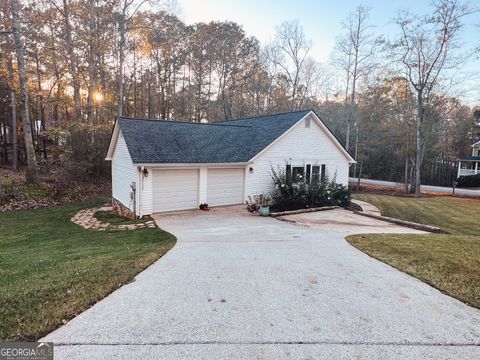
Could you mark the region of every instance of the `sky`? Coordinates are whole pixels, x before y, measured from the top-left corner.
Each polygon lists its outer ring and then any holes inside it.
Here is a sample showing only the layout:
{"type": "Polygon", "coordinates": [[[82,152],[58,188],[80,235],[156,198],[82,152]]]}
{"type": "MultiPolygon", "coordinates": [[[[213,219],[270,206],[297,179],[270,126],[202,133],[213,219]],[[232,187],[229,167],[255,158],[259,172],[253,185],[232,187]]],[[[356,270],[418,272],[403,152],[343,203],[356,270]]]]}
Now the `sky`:
{"type": "MultiPolygon", "coordinates": [[[[383,35],[387,38],[393,38],[397,32],[396,28],[392,21],[400,9],[407,9],[416,14],[425,14],[431,12],[430,0],[339,0],[213,0],[177,0],[182,10],[182,18],[188,24],[199,22],[208,22],[214,20],[228,20],[236,22],[241,25],[247,34],[257,37],[263,45],[269,42],[274,38],[275,27],[283,21],[290,20],[298,20],[303,27],[306,37],[313,42],[310,54],[316,61],[327,62],[334,46],[336,37],[342,32],[342,21],[360,4],[370,8],[370,23],[376,27],[372,31],[378,35],[383,35]]],[[[474,47],[475,42],[480,43],[480,27],[474,24],[480,24],[480,15],[477,13],[466,18],[466,24],[462,32],[461,41],[464,50],[468,51],[474,47]]],[[[480,105],[480,91],[470,91],[464,100],[473,105],[480,105]]],[[[472,60],[466,65],[465,70],[480,75],[480,60],[472,60]]],[[[480,0],[472,0],[472,4],[477,4],[480,0]]]]}

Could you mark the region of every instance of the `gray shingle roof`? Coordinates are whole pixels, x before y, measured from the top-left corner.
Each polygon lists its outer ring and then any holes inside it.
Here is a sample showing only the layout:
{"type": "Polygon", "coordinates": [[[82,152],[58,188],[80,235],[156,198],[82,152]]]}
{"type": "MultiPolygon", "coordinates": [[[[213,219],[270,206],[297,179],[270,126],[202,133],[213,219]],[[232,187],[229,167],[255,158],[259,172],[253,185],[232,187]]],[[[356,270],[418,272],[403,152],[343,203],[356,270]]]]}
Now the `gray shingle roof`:
{"type": "Polygon", "coordinates": [[[250,118],[233,120],[209,124],[119,117],[117,120],[133,162],[138,164],[159,163],[224,163],[247,162],[260,152],[297,122],[310,112],[310,110],[250,118]]]}
{"type": "Polygon", "coordinates": [[[471,156],[464,158],[459,161],[480,161],[480,156],[471,156]]]}

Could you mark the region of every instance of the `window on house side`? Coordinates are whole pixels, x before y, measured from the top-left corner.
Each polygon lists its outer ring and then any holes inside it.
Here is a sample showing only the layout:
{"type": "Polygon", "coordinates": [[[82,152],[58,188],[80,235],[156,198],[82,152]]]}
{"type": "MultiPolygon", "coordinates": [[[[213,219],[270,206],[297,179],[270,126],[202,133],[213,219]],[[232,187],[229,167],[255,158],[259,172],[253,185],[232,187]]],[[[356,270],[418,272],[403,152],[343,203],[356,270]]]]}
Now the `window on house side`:
{"type": "Polygon", "coordinates": [[[312,182],[317,183],[319,182],[320,167],[315,165],[316,166],[312,166],[312,173],[311,178],[312,182]]]}
{"type": "Polygon", "coordinates": [[[325,180],[326,174],[326,166],[327,165],[323,164],[321,166],[321,181],[323,182],[325,180]]]}
{"type": "Polygon", "coordinates": [[[306,166],[306,181],[309,182],[310,182],[311,176],[311,166],[312,165],[308,164],[306,166]]]}
{"type": "Polygon", "coordinates": [[[294,166],[292,169],[292,174],[294,183],[295,182],[299,182],[303,180],[304,176],[304,167],[302,167],[294,166]]]}
{"type": "Polygon", "coordinates": [[[289,178],[291,177],[291,165],[287,164],[286,167],[286,177],[289,178]]]}

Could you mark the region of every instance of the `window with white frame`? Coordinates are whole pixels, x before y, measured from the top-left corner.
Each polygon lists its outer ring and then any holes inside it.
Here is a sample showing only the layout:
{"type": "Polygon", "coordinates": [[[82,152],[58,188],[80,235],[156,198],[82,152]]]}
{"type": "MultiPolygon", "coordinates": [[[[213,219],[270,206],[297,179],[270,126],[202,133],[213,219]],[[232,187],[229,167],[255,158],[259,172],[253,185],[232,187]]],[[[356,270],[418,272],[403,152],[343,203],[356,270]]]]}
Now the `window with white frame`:
{"type": "Polygon", "coordinates": [[[299,182],[303,180],[305,175],[304,173],[304,169],[305,170],[303,166],[292,166],[292,178],[294,182],[299,182]]]}
{"type": "Polygon", "coordinates": [[[318,183],[320,179],[320,166],[316,165],[313,165],[312,168],[311,181],[315,183],[318,183]]]}

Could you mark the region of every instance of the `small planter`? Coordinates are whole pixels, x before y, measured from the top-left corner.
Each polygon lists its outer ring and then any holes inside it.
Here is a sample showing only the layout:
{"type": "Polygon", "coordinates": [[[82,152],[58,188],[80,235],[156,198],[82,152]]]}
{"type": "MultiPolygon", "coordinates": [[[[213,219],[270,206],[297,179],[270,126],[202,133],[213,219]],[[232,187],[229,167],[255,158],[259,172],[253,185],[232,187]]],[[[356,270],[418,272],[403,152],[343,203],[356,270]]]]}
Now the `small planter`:
{"type": "Polygon", "coordinates": [[[270,212],[270,210],[268,206],[263,206],[259,208],[258,212],[260,215],[261,216],[269,216],[270,212]]]}

